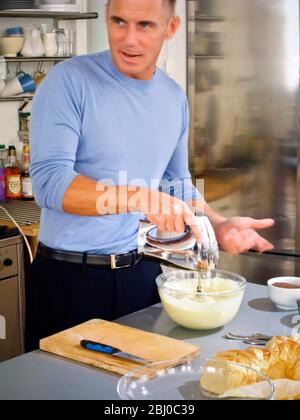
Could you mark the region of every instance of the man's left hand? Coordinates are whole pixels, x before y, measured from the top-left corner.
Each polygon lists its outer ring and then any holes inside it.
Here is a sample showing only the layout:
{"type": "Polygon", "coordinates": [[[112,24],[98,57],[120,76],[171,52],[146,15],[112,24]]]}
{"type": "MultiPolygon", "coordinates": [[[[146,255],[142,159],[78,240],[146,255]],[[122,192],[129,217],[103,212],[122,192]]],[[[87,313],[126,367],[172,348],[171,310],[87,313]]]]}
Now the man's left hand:
{"type": "Polygon", "coordinates": [[[272,227],[275,223],[273,219],[268,219],[258,220],[246,217],[234,217],[219,222],[214,225],[214,227],[218,242],[221,249],[231,254],[236,255],[243,253],[251,249],[255,250],[261,253],[272,250],[274,248],[271,243],[259,235],[256,231],[266,229],[272,227]]]}

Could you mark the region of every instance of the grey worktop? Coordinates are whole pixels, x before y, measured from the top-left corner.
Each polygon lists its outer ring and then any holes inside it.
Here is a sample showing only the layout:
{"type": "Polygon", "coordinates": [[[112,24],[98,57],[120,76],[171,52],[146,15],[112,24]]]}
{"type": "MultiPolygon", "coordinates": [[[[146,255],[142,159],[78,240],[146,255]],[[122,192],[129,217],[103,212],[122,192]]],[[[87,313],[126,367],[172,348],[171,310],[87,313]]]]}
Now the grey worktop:
{"type": "MultiPolygon", "coordinates": [[[[116,388],[120,376],[42,352],[37,351],[0,364],[0,399],[68,399],[73,400],[92,399],[111,400],[118,399],[116,388]]],[[[236,342],[231,342],[223,338],[225,331],[231,331],[241,333],[263,332],[273,335],[290,335],[296,318],[296,313],[277,311],[267,296],[267,287],[249,284],[247,288],[246,295],[239,313],[235,319],[228,325],[221,329],[212,331],[195,331],[182,328],[173,323],[163,311],[161,305],[151,307],[118,320],[120,323],[177,339],[181,339],[200,346],[202,350],[201,357],[206,358],[212,357],[215,352],[233,348],[243,348],[247,346],[236,342]]]]}

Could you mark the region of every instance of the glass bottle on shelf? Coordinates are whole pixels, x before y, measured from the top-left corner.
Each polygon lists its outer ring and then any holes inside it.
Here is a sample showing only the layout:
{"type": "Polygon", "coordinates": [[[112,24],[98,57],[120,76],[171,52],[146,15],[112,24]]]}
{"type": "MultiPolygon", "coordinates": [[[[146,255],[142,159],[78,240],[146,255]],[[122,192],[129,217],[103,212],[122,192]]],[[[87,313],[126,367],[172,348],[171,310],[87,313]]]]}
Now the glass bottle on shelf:
{"type": "Polygon", "coordinates": [[[5,170],[6,154],[6,150],[5,145],[0,145],[0,201],[5,201],[6,197],[5,188],[5,170]]]}
{"type": "Polygon", "coordinates": [[[22,195],[21,190],[21,171],[18,165],[16,153],[16,148],[13,146],[9,146],[7,162],[5,170],[5,177],[6,195],[7,199],[21,199],[22,195]]]}
{"type": "Polygon", "coordinates": [[[28,144],[24,144],[22,155],[21,164],[21,170],[22,168],[21,174],[22,196],[22,200],[27,201],[33,201],[34,199],[32,187],[32,183],[30,175],[30,149],[28,144]]]}
{"type": "Polygon", "coordinates": [[[56,32],[57,50],[57,56],[62,57],[66,57],[70,56],[69,43],[68,39],[64,30],[65,29],[56,29],[55,32],[56,32]]]}
{"type": "Polygon", "coordinates": [[[74,44],[75,34],[73,29],[64,29],[64,32],[67,40],[68,46],[68,51],[67,51],[69,56],[73,56],[74,54],[74,44]]]}

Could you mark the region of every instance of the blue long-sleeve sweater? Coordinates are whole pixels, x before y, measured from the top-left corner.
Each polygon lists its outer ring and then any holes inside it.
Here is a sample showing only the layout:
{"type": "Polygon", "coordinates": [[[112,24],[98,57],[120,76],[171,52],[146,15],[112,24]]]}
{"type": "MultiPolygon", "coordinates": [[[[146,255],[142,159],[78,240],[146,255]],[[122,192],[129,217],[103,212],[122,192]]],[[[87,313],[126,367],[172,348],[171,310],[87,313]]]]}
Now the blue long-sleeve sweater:
{"type": "Polygon", "coordinates": [[[110,51],[97,54],[77,57],[57,65],[49,74],[37,91],[33,103],[30,134],[31,156],[32,161],[31,174],[36,201],[42,208],[42,213],[39,238],[42,243],[55,249],[102,254],[114,254],[130,251],[137,247],[138,222],[141,214],[136,213],[91,217],[66,214],[62,208],[63,196],[73,179],[80,174],[95,180],[117,185],[131,184],[144,186],[153,189],[158,189],[162,179],[175,180],[175,195],[187,201],[199,195],[192,185],[190,173],[188,169],[188,130],[189,120],[187,98],[179,86],[162,71],[157,69],[151,80],[143,81],[127,77],[118,71],[112,61],[110,51]],[[184,180],[184,191],[178,188],[184,180]]]}

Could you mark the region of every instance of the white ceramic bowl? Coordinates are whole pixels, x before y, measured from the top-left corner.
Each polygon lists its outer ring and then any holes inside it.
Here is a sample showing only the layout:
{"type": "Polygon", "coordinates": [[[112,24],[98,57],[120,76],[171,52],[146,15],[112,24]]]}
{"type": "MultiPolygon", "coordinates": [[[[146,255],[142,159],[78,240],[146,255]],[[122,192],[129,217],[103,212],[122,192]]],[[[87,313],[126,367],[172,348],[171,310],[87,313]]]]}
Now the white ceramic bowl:
{"type": "Polygon", "coordinates": [[[268,281],[268,288],[269,296],[271,300],[279,309],[288,311],[297,310],[297,300],[300,300],[300,277],[276,277],[278,278],[273,278],[268,281]],[[285,288],[277,287],[273,285],[275,283],[287,283],[299,286],[299,289],[289,289],[285,288]]]}
{"type": "Polygon", "coordinates": [[[0,53],[4,56],[9,58],[12,57],[16,57],[17,55],[21,50],[23,46],[24,41],[24,37],[4,37],[0,38],[0,53]]]}

